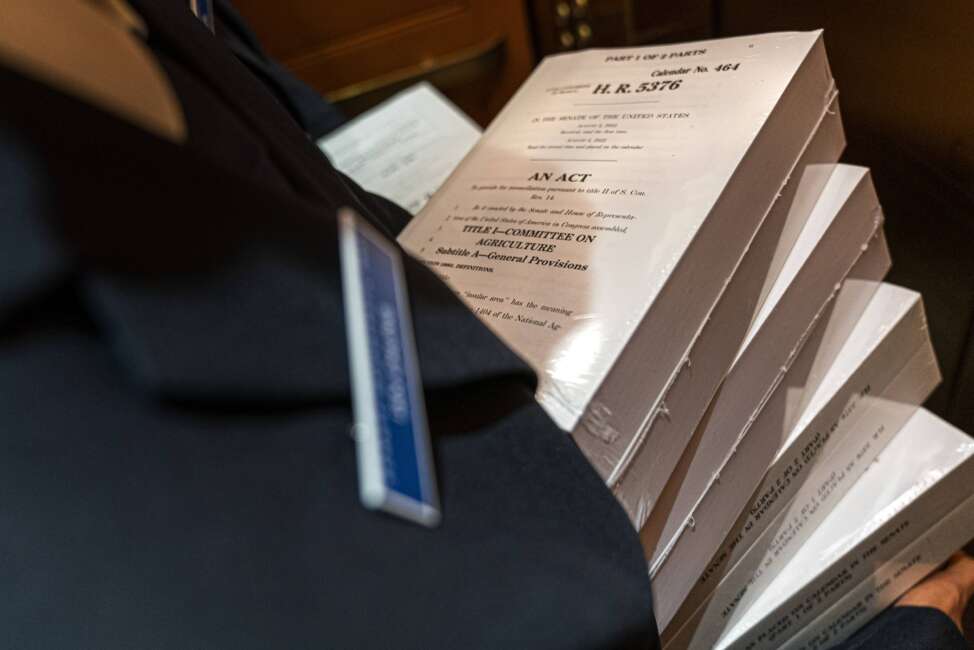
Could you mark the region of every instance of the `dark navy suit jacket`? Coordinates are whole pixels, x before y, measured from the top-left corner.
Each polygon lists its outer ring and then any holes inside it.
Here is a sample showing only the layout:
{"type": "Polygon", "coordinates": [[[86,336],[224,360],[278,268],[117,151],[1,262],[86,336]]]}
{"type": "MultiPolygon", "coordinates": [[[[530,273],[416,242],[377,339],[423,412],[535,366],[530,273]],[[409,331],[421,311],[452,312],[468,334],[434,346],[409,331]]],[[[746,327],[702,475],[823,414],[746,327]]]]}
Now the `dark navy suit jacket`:
{"type": "MultiPolygon", "coordinates": [[[[535,377],[429,270],[405,260],[444,513],[443,525],[430,531],[364,510],[358,502],[335,222],[335,209],[348,204],[392,238],[409,219],[402,209],[367,193],[332,168],[306,136],[336,117],[258,51],[225,11],[216,39],[178,1],[132,1],[148,26],[147,42],[169,76],[186,113],[190,136],[183,146],[164,141],[0,65],[0,545],[0,644],[10,648],[651,647],[658,644],[643,553],[627,518],[567,435],[558,431],[532,399],[535,377]]],[[[950,634],[934,613],[925,630],[950,634]]]]}

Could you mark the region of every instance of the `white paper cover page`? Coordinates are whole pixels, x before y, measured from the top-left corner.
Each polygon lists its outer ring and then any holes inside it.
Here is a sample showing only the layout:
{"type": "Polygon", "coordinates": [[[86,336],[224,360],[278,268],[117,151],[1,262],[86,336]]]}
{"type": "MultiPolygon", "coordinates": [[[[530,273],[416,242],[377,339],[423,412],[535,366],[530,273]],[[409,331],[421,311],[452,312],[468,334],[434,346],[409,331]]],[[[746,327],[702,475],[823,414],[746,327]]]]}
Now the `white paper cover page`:
{"type": "Polygon", "coordinates": [[[428,83],[424,82],[411,87],[356,118],[333,133],[319,140],[318,145],[328,156],[336,168],[345,173],[367,190],[386,197],[416,215],[480,138],[481,130],[473,121],[428,83]]]}
{"type": "Polygon", "coordinates": [[[817,32],[764,35],[659,47],[585,51],[546,58],[486,131],[483,138],[400,237],[402,245],[447,280],[488,325],[539,372],[538,399],[561,428],[572,430],[598,387],[667,280],[804,59],[821,35],[817,32]]]}

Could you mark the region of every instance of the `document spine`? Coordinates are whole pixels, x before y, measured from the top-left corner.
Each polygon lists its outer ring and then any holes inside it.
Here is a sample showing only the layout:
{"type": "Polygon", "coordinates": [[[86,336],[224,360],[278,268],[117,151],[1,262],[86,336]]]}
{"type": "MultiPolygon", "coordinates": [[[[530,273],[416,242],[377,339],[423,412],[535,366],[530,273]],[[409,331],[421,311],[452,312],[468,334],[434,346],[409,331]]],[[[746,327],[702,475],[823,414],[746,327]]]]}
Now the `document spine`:
{"type": "MultiPolygon", "coordinates": [[[[826,111],[798,161],[792,180],[775,203],[700,333],[685,363],[667,389],[665,399],[666,416],[654,420],[647,433],[647,442],[620,476],[612,489],[637,528],[642,528],[663,491],[710,399],[701,399],[701,395],[713,396],[736,351],[727,344],[728,322],[737,318],[737,326],[745,333],[750,321],[749,314],[742,313],[742,304],[747,304],[759,277],[765,273],[797,190],[799,170],[809,166],[836,162],[846,143],[836,103],[832,103],[832,110],[826,111]]],[[[823,182],[811,190],[817,197],[825,186],[823,182]]],[[[806,214],[799,220],[808,220],[806,214]]]]}
{"type": "MultiPolygon", "coordinates": [[[[730,450],[724,462],[713,476],[711,486],[691,510],[678,535],[663,542],[667,545],[656,556],[650,572],[653,578],[657,622],[661,629],[667,627],[693,589],[723,539],[732,531],[735,521],[764,475],[780,437],[780,422],[775,422],[775,412],[784,412],[784,392],[775,394],[776,383],[784,381],[792,365],[807,370],[814,358],[814,346],[805,346],[808,337],[817,335],[825,325],[824,320],[838,292],[838,285],[815,315],[764,401],[777,400],[772,409],[762,404],[730,450]]],[[[878,214],[874,227],[877,233],[881,230],[881,219],[878,214]]]]}
{"type": "Polygon", "coordinates": [[[664,642],[671,648],[710,648],[721,630],[727,629],[760,590],[774,576],[789,556],[814,530],[873,459],[941,380],[926,326],[926,321],[919,295],[886,284],[875,300],[905,299],[912,295],[912,302],[892,323],[878,322],[873,326],[886,332],[816,414],[804,415],[801,432],[779,453],[756,493],[672,622],[673,628],[664,632],[664,642]],[[835,480],[833,469],[842,469],[842,480],[835,480]]]}
{"type": "Polygon", "coordinates": [[[788,650],[822,650],[845,640],[939,566],[974,536],[974,495],[948,514],[937,524],[879,568],[875,572],[798,633],[782,647],[788,650]]]}
{"type": "Polygon", "coordinates": [[[897,509],[887,514],[887,518],[865,534],[801,589],[776,606],[733,642],[718,647],[736,650],[758,650],[779,648],[806,625],[820,616],[831,606],[853,590],[855,586],[867,580],[887,562],[924,535],[941,520],[945,512],[950,512],[964,501],[968,492],[967,485],[974,466],[974,460],[968,447],[965,460],[942,476],[934,475],[923,477],[923,481],[914,488],[914,493],[898,500],[897,509]]]}

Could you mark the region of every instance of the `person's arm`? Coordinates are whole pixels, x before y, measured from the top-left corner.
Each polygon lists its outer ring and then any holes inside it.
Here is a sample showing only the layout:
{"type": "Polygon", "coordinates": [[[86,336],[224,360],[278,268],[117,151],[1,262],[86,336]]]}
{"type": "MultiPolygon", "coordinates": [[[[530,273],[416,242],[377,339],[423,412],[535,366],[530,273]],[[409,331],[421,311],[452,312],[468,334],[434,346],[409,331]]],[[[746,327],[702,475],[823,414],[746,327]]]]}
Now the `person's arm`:
{"type": "Polygon", "coordinates": [[[932,574],[901,597],[895,607],[932,607],[945,613],[956,625],[959,630],[963,630],[963,616],[966,608],[974,596],[974,558],[962,551],[954,555],[943,569],[932,574]]]}

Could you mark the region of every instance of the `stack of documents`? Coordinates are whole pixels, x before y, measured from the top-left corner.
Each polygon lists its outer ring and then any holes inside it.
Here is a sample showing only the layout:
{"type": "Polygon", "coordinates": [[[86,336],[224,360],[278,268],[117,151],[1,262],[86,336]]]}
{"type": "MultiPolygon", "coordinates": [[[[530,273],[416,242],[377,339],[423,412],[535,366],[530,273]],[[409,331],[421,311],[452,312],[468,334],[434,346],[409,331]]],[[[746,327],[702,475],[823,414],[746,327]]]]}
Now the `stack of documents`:
{"type": "Polygon", "coordinates": [[[941,380],[919,294],[882,283],[891,263],[883,232],[883,213],[868,169],[837,163],[846,142],[821,32],[772,34],[667,46],[577,52],[546,58],[482,135],[478,127],[428,85],[417,85],[318,143],[334,164],[370,190],[396,201],[417,215],[398,238],[401,246],[440,275],[491,329],[538,371],[538,402],[576,442],[630,516],[644,546],[665,648],[823,647],[844,639],[974,535],[971,488],[958,478],[972,463],[969,439],[919,407],[941,380]]]}

